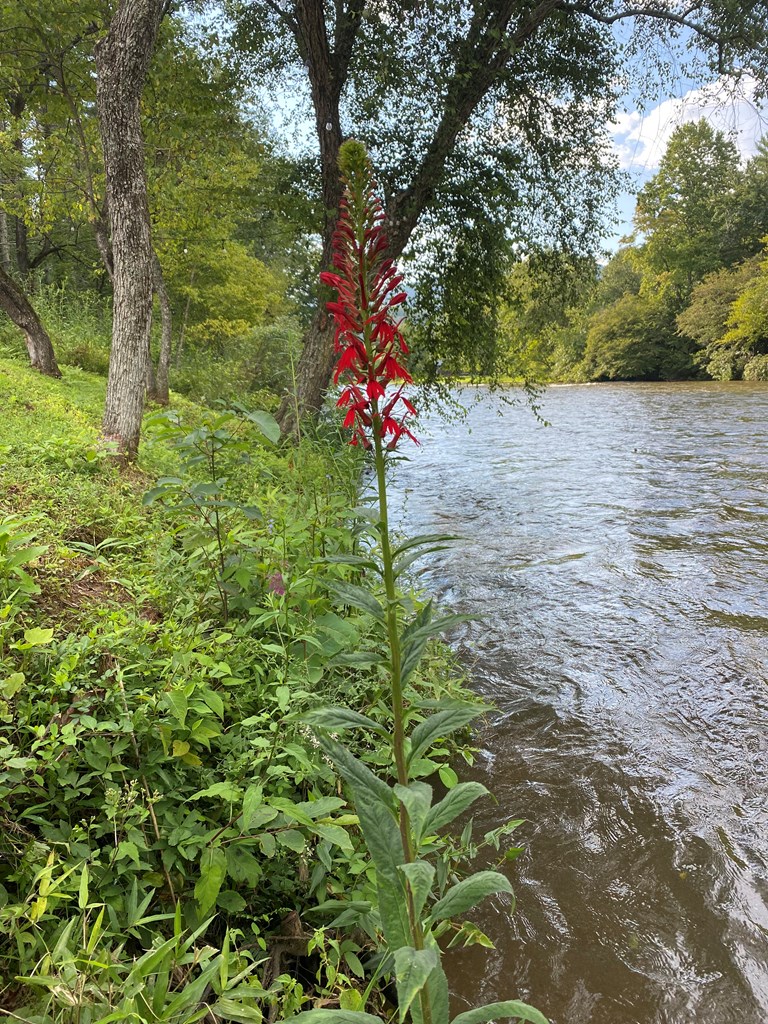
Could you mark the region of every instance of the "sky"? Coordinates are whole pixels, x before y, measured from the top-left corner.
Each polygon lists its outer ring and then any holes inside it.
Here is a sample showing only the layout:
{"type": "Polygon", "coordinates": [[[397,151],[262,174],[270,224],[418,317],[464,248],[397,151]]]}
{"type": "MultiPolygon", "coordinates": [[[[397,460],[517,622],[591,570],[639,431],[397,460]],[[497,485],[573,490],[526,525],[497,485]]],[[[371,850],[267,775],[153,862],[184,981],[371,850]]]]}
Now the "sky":
{"type": "Polygon", "coordinates": [[[607,248],[614,250],[623,236],[631,233],[635,194],[656,171],[674,129],[681,124],[706,118],[714,127],[726,133],[735,143],[744,162],[754,155],[758,142],[763,134],[768,134],[768,106],[757,104],[754,98],[756,82],[746,75],[739,84],[723,80],[714,81],[697,88],[691,82],[680,81],[676,96],[666,98],[655,106],[642,110],[628,101],[624,109],[610,127],[614,147],[621,167],[627,174],[628,186],[618,201],[619,222],[606,240],[607,248]]]}

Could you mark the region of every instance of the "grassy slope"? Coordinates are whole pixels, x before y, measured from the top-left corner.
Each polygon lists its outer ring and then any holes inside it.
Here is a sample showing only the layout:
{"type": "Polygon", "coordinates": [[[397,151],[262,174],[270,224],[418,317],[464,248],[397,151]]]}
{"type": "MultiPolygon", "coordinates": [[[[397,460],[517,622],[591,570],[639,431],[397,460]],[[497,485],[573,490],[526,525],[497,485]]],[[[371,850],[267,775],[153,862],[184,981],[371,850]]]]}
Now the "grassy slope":
{"type": "MultiPolygon", "coordinates": [[[[0,1006],[25,1010],[28,1019],[66,1024],[82,1019],[69,1007],[87,978],[98,1013],[113,1009],[123,997],[112,966],[107,996],[98,964],[115,960],[123,969],[161,937],[163,925],[127,931],[132,899],[149,899],[149,913],[169,913],[178,899],[187,929],[214,915],[205,937],[212,957],[227,927],[269,951],[269,935],[290,914],[306,912],[330,896],[366,895],[365,855],[342,806],[325,819],[337,829],[323,834],[297,823],[284,809],[292,801],[337,798],[337,780],[312,738],[293,715],[318,702],[344,703],[379,718],[387,682],[383,673],[332,667],[336,652],[375,646],[370,617],[332,604],[317,575],[349,572],[341,566],[318,569],[319,554],[351,550],[347,513],[354,500],[359,466],[353,453],[314,443],[280,454],[256,446],[235,480],[242,496],[259,504],[263,518],[252,525],[245,605],[223,626],[215,593],[184,549],[177,512],[141,501],[157,476],[177,471],[177,455],[163,442],[146,439],[138,466],[125,475],[116,472],[98,438],[105,380],[70,367],[61,381],[48,380],[12,359],[0,362],[0,714],[0,1006]],[[40,590],[4,620],[3,595],[13,591],[14,579],[3,575],[2,521],[9,516],[44,550],[28,568],[40,590]],[[85,862],[89,864],[90,900],[107,903],[110,923],[91,957],[74,941],[93,924],[77,916],[85,862]],[[244,798],[257,785],[267,824],[249,830],[243,823],[244,798]],[[29,629],[53,630],[53,639],[27,652],[17,644],[29,629]],[[23,670],[24,685],[4,703],[2,682],[23,670]],[[50,981],[19,988],[15,976],[40,973],[42,963],[50,981]],[[227,874],[211,890],[211,857],[227,874]],[[277,572],[289,591],[283,597],[269,588],[277,572]],[[54,886],[41,903],[44,873],[53,872],[54,886]]],[[[413,679],[421,695],[433,698],[459,692],[446,657],[437,650],[413,679]]],[[[286,975],[270,996],[282,1015],[301,1005],[304,996],[296,978],[286,975]]],[[[444,764],[450,750],[442,746],[422,763],[425,777],[444,764]]],[[[205,411],[187,402],[175,402],[188,422],[200,421],[205,411]]],[[[313,984],[332,998],[342,981],[319,978],[313,984]]],[[[387,749],[364,750],[373,765],[390,763],[387,749]]],[[[175,975],[181,988],[195,976],[186,969],[175,975]]],[[[363,952],[353,941],[349,956],[363,952]]]]}

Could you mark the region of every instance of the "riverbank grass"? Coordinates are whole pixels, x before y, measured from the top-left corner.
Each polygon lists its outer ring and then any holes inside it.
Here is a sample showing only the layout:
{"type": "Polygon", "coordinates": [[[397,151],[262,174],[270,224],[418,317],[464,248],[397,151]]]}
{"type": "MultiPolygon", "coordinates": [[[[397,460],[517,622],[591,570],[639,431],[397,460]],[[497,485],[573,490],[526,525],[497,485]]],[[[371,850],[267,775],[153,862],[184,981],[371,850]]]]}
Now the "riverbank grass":
{"type": "MultiPolygon", "coordinates": [[[[191,1022],[205,1009],[213,1020],[253,1021],[289,1015],[319,998],[341,1006],[361,1005],[377,943],[377,925],[358,911],[371,901],[374,878],[352,808],[301,715],[321,703],[347,707],[385,724],[383,653],[371,615],[343,603],[328,582],[359,583],[365,568],[344,563],[359,550],[358,528],[348,511],[357,504],[360,454],[330,437],[284,449],[270,442],[268,418],[215,411],[174,399],[174,414],[149,412],[139,466],[120,475],[98,433],[105,381],[68,367],[61,381],[48,380],[11,360],[0,363],[0,738],[0,1007],[36,1024],[93,1024],[101,1019],[191,1022]],[[354,930],[343,914],[355,906],[354,930]],[[369,660],[345,656],[365,649],[369,660]]],[[[428,702],[463,693],[444,649],[437,646],[410,681],[412,697],[428,702]]],[[[420,760],[416,772],[455,783],[448,746],[438,738],[420,760]]],[[[386,759],[385,746],[359,740],[354,754],[380,772],[386,759]]]]}

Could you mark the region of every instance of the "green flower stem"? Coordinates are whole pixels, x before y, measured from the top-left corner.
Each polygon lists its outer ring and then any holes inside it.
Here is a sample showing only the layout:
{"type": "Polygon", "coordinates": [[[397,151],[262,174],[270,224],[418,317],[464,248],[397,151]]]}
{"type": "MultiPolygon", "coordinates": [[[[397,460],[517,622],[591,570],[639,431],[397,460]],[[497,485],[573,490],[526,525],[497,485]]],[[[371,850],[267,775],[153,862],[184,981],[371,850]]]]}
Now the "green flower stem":
{"type": "MultiPolygon", "coordinates": [[[[398,624],[398,598],[395,585],[394,562],[389,534],[385,454],[381,433],[382,424],[378,401],[375,397],[371,402],[372,414],[371,427],[374,445],[379,511],[379,528],[386,598],[386,619],[391,668],[391,690],[393,721],[393,748],[397,778],[400,785],[408,786],[408,769],[405,745],[405,706],[402,682],[402,654],[398,624]]],[[[424,932],[416,910],[410,883],[405,880],[412,945],[417,950],[424,950],[424,932]]],[[[401,801],[398,816],[405,863],[413,863],[415,859],[408,813],[401,801]]],[[[370,294],[370,287],[366,287],[365,294],[361,296],[361,312],[363,324],[363,339],[369,364],[373,365],[375,355],[373,349],[366,296],[370,294]]],[[[429,991],[425,985],[419,996],[423,1024],[433,1024],[429,991]]],[[[360,280],[368,284],[369,270],[365,256],[364,238],[359,234],[360,258],[360,280]]]]}
{"type": "MultiPolygon", "coordinates": [[[[393,746],[398,782],[405,787],[408,783],[408,771],[405,747],[405,708],[402,683],[402,656],[397,614],[398,600],[396,591],[393,559],[389,533],[385,457],[381,436],[381,421],[378,411],[378,403],[374,401],[372,429],[373,434],[379,510],[379,526],[386,597],[386,615],[391,667],[391,690],[394,727],[393,734],[393,746]]],[[[409,920],[413,947],[418,950],[424,949],[423,928],[416,912],[410,883],[406,881],[409,920]]],[[[412,863],[415,859],[407,810],[400,802],[399,815],[399,826],[406,863],[412,863]]],[[[419,995],[423,1023],[428,1024],[432,1022],[431,1006],[428,988],[424,986],[419,995]]]]}

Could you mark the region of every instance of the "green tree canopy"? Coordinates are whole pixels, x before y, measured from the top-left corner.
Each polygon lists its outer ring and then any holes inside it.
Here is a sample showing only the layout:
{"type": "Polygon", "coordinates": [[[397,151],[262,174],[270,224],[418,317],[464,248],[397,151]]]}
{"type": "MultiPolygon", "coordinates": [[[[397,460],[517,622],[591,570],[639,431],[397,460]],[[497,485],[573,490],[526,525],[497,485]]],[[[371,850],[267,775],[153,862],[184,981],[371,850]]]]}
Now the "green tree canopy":
{"type": "Polygon", "coordinates": [[[738,257],[740,250],[734,202],[739,179],[739,159],[735,145],[706,121],[702,120],[695,123],[686,123],[675,129],[656,174],[638,194],[635,222],[646,238],[644,257],[649,268],[657,273],[667,273],[681,299],[687,297],[694,285],[708,273],[738,257]]]}

